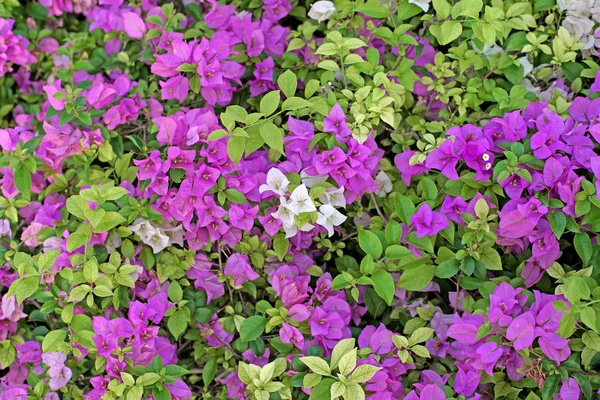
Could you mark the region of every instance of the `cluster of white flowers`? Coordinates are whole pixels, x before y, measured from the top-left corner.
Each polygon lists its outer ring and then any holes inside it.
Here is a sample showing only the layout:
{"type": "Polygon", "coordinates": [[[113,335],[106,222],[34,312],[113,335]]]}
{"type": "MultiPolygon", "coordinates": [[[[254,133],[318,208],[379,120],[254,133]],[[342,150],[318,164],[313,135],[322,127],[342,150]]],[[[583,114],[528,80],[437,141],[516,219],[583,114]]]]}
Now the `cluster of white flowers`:
{"type": "Polygon", "coordinates": [[[334,207],[346,207],[346,201],[344,195],[344,188],[328,187],[318,200],[323,204],[319,206],[318,212],[307,188],[318,182],[324,181],[327,177],[310,177],[305,174],[300,174],[304,181],[290,193],[288,189],[290,182],[282,172],[276,168],[272,168],[268,171],[266,183],[259,187],[259,193],[270,191],[278,195],[280,199],[279,209],[271,215],[281,221],[287,238],[295,236],[299,230],[306,232],[313,230],[314,225],[306,223],[298,229],[296,218],[302,213],[317,211],[318,215],[315,223],[326,228],[330,237],[334,232],[334,227],[343,223],[347,218],[334,207]]]}
{"type": "Polygon", "coordinates": [[[600,39],[595,37],[594,32],[594,26],[600,22],[600,0],[558,0],[557,3],[561,12],[566,12],[566,17],[561,24],[568,32],[577,37],[580,42],[584,45],[584,49],[590,49],[593,47],[600,47],[600,39]]]}
{"type": "Polygon", "coordinates": [[[177,244],[183,247],[184,243],[184,237],[181,225],[176,225],[171,222],[167,222],[164,226],[158,227],[146,220],[138,218],[128,228],[139,236],[144,244],[150,246],[155,254],[159,252],[168,246],[173,244],[177,244]]]}

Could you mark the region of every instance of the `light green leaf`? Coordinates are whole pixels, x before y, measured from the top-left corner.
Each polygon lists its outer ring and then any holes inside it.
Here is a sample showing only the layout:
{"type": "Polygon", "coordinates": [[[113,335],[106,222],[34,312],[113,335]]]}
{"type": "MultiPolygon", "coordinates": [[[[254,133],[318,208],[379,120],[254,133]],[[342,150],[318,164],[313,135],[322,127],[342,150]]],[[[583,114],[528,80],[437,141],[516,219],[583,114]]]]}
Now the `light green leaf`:
{"type": "Polygon", "coordinates": [[[273,239],[273,249],[281,262],[283,260],[287,253],[289,248],[289,240],[284,236],[286,235],[282,233],[278,233],[273,239]]]}
{"type": "Polygon", "coordinates": [[[368,0],[366,3],[356,8],[355,11],[362,13],[370,17],[380,19],[387,18],[390,14],[388,8],[381,3],[377,0],[368,0]]]}
{"type": "Polygon", "coordinates": [[[363,364],[358,367],[352,374],[349,378],[349,382],[359,383],[363,383],[368,381],[374,376],[376,372],[380,370],[381,368],[368,364],[363,364]]]}
{"type": "Polygon", "coordinates": [[[353,371],[356,366],[357,358],[357,349],[353,349],[342,356],[339,362],[339,372],[345,376],[349,374],[353,371]]]}
{"type": "Polygon", "coordinates": [[[286,97],[286,98],[290,98],[294,96],[297,86],[297,77],[292,71],[288,69],[284,73],[280,75],[277,81],[279,87],[286,97]]]}
{"type": "Polygon", "coordinates": [[[266,144],[272,149],[276,150],[282,154],[284,153],[283,146],[283,131],[273,123],[268,122],[261,125],[260,133],[266,144]]]}
{"type": "Polygon", "coordinates": [[[406,270],[402,274],[398,283],[398,287],[410,291],[418,291],[423,289],[430,283],[433,278],[435,271],[435,267],[430,265],[423,265],[418,267],[406,270]]]}
{"type": "Polygon", "coordinates": [[[436,38],[441,45],[445,45],[451,42],[460,36],[462,32],[462,25],[458,22],[449,20],[440,25],[430,25],[430,31],[436,38]]]}
{"type": "Polygon", "coordinates": [[[334,383],[333,383],[330,389],[330,393],[331,399],[335,399],[343,395],[346,391],[346,387],[344,383],[340,382],[336,382],[334,383]]]}
{"type": "Polygon", "coordinates": [[[322,358],[314,356],[308,356],[304,357],[301,357],[300,360],[302,362],[309,368],[314,372],[320,375],[330,375],[331,371],[328,364],[322,358]]]}
{"type": "Polygon", "coordinates": [[[268,93],[261,99],[260,106],[260,110],[262,114],[266,117],[270,115],[276,111],[279,105],[280,99],[281,98],[280,91],[273,91],[268,93]]]}
{"type": "Polygon", "coordinates": [[[47,333],[42,342],[42,349],[44,353],[60,351],[64,348],[65,344],[65,340],[67,336],[67,330],[55,330],[47,333]]]}
{"type": "Polygon", "coordinates": [[[341,357],[351,351],[355,348],[355,338],[348,338],[341,341],[337,343],[332,352],[331,361],[330,360],[331,369],[334,369],[338,367],[341,357]]]}

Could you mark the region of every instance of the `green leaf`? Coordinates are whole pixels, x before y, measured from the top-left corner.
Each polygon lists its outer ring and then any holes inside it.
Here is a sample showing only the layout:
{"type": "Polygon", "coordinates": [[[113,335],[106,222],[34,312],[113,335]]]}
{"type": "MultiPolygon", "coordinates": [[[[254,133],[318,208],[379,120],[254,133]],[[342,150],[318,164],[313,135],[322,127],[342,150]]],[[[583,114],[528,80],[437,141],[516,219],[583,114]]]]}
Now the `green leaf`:
{"type": "Polygon", "coordinates": [[[391,219],[388,223],[385,229],[385,237],[387,242],[391,244],[399,243],[403,232],[402,227],[397,221],[391,219]]]}
{"type": "Polygon", "coordinates": [[[575,234],[573,241],[576,251],[583,261],[584,265],[587,265],[591,259],[593,251],[590,239],[588,234],[584,232],[585,233],[581,233],[575,234]]]}
{"type": "Polygon", "coordinates": [[[86,212],[90,210],[88,201],[84,199],[80,196],[72,196],[67,199],[66,203],[66,207],[69,212],[70,213],[75,216],[82,220],[86,220],[86,212]]]}
{"type": "Polygon", "coordinates": [[[261,99],[260,106],[260,112],[266,117],[267,117],[276,111],[279,105],[281,96],[280,91],[273,91],[268,93],[261,99]]]}
{"type": "Polygon", "coordinates": [[[259,315],[256,315],[245,319],[242,323],[240,327],[240,340],[243,342],[248,342],[256,340],[263,332],[267,323],[267,318],[259,315]]]}
{"type": "Polygon", "coordinates": [[[600,337],[596,332],[590,331],[586,331],[582,336],[582,340],[585,345],[590,348],[597,351],[600,351],[600,337]]]}
{"type": "Polygon", "coordinates": [[[376,292],[380,297],[384,299],[387,304],[391,306],[394,296],[395,288],[395,284],[393,279],[391,275],[386,270],[378,269],[373,273],[372,278],[373,282],[373,286],[376,292]]]}
{"type": "Polygon", "coordinates": [[[560,239],[565,229],[567,223],[566,216],[561,212],[554,212],[549,215],[549,220],[551,228],[557,239],[560,239]]]}
{"type": "Polygon", "coordinates": [[[236,189],[233,189],[229,188],[231,189],[226,189],[224,192],[227,199],[232,202],[238,204],[247,204],[247,200],[243,193],[236,189]]]}
{"type": "Polygon", "coordinates": [[[47,333],[42,342],[42,349],[44,353],[52,352],[61,351],[65,345],[65,340],[67,336],[67,330],[55,330],[47,333]]]}
{"type": "Polygon", "coordinates": [[[355,383],[363,383],[368,381],[374,376],[376,372],[382,368],[367,364],[363,364],[358,367],[352,374],[349,378],[349,381],[355,383]]]}
{"type": "Polygon", "coordinates": [[[297,77],[292,71],[288,69],[284,73],[280,75],[277,81],[279,87],[286,97],[287,98],[291,98],[295,94],[297,87],[297,77]]]}
{"type": "Polygon", "coordinates": [[[412,201],[408,197],[401,195],[397,193],[395,197],[395,211],[400,219],[404,224],[409,225],[411,217],[415,214],[416,208],[412,201]]]}
{"type": "Polygon", "coordinates": [[[14,173],[14,183],[19,191],[26,199],[30,198],[32,182],[30,170],[22,165],[21,167],[16,169],[14,173]]]}
{"type": "Polygon", "coordinates": [[[430,265],[425,265],[418,267],[414,268],[403,271],[398,283],[398,287],[410,291],[418,291],[423,289],[430,283],[434,276],[436,268],[430,265]]]}
{"type": "Polygon", "coordinates": [[[169,299],[173,302],[180,302],[183,298],[183,291],[181,285],[176,281],[170,283],[168,290],[168,295],[169,299]]]}
{"type": "Polygon", "coordinates": [[[440,25],[430,25],[430,31],[436,38],[441,45],[445,45],[451,42],[456,39],[461,35],[462,31],[462,25],[458,22],[449,20],[440,25]]]}
{"type": "Polygon", "coordinates": [[[237,165],[241,159],[244,152],[245,146],[245,138],[237,136],[230,136],[227,145],[227,152],[230,159],[237,165]]]}
{"type": "Polygon", "coordinates": [[[286,235],[282,233],[278,233],[273,239],[273,249],[281,262],[283,260],[287,253],[289,248],[289,240],[284,236],[286,235]]]}
{"type": "Polygon", "coordinates": [[[445,0],[433,0],[432,2],[433,6],[436,11],[436,13],[438,20],[443,20],[450,16],[451,10],[451,5],[445,0]]]}
{"type": "Polygon", "coordinates": [[[14,281],[11,285],[7,293],[7,296],[15,295],[17,300],[17,304],[21,305],[23,301],[33,295],[37,290],[39,286],[40,280],[40,275],[30,277],[20,278],[14,281]]]}
{"type": "Polygon", "coordinates": [[[345,354],[351,351],[355,348],[355,338],[347,338],[349,339],[344,339],[338,342],[335,346],[332,353],[330,364],[332,369],[337,368],[340,360],[345,354]]]}
{"type": "Polygon", "coordinates": [[[381,3],[377,0],[368,0],[366,3],[356,8],[354,11],[362,13],[368,16],[373,18],[380,19],[387,18],[390,14],[388,8],[381,3]]]}
{"type": "Polygon", "coordinates": [[[126,218],[121,215],[117,212],[109,211],[102,217],[98,224],[95,225],[93,231],[96,233],[106,232],[115,227],[121,224],[126,221],[126,218]]]}
{"type": "Polygon", "coordinates": [[[416,344],[425,342],[430,339],[433,335],[435,331],[431,328],[425,327],[420,327],[422,328],[417,328],[411,335],[409,339],[409,343],[411,347],[412,346],[416,344]]]}
{"type": "Polygon", "coordinates": [[[312,103],[309,102],[301,98],[297,97],[292,97],[285,100],[282,105],[282,109],[283,111],[287,111],[296,110],[312,106],[312,103]]]}
{"type": "Polygon", "coordinates": [[[353,349],[348,352],[343,356],[341,358],[338,365],[340,373],[345,376],[349,374],[353,371],[356,366],[357,360],[357,349],[353,349]]]}
{"type": "Polygon", "coordinates": [[[0,368],[6,369],[12,365],[16,359],[16,355],[17,355],[15,347],[10,340],[0,341],[0,368]]]}
{"type": "Polygon", "coordinates": [[[148,372],[137,378],[136,383],[137,386],[147,386],[152,385],[161,380],[162,378],[159,374],[151,372],[148,372]]]}
{"type": "Polygon", "coordinates": [[[412,251],[403,246],[397,245],[392,245],[388,247],[387,247],[385,251],[385,255],[386,259],[393,260],[399,259],[401,258],[412,254],[412,251]]]}
{"type": "Polygon", "coordinates": [[[309,400],[327,400],[331,399],[330,394],[331,387],[336,381],[330,378],[325,379],[321,380],[322,381],[313,388],[309,400]]]}
{"type": "Polygon", "coordinates": [[[214,379],[216,375],[217,365],[217,356],[213,357],[204,365],[202,373],[202,377],[204,385],[207,386],[211,384],[214,379]]]}
{"type": "Polygon", "coordinates": [[[313,356],[307,356],[305,357],[301,357],[300,360],[302,362],[311,370],[316,373],[320,375],[330,375],[331,371],[329,366],[326,361],[319,357],[313,356]]]}
{"type": "Polygon", "coordinates": [[[561,380],[561,376],[557,374],[549,376],[545,381],[541,392],[543,400],[550,400],[557,391],[561,380]]]}
{"type": "Polygon", "coordinates": [[[330,389],[330,395],[332,399],[335,399],[344,395],[346,391],[346,387],[344,383],[340,382],[336,382],[334,383],[333,383],[330,389]]]}
{"type": "Polygon", "coordinates": [[[186,307],[182,307],[184,308],[178,310],[173,314],[169,318],[167,324],[169,330],[173,335],[177,339],[187,330],[190,319],[190,310],[186,307]]]}
{"type": "Polygon", "coordinates": [[[381,242],[377,236],[377,235],[370,231],[363,230],[358,233],[358,239],[360,248],[366,253],[370,255],[374,259],[378,259],[381,255],[383,250],[381,242]]]}
{"type": "Polygon", "coordinates": [[[501,258],[497,251],[490,247],[486,247],[482,249],[481,248],[480,253],[480,261],[485,265],[486,269],[490,270],[501,271],[502,269],[502,263],[501,258]]]}
{"type": "Polygon", "coordinates": [[[283,146],[283,131],[273,123],[268,122],[261,125],[260,133],[266,144],[272,149],[276,150],[282,154],[284,153],[283,146]]]}

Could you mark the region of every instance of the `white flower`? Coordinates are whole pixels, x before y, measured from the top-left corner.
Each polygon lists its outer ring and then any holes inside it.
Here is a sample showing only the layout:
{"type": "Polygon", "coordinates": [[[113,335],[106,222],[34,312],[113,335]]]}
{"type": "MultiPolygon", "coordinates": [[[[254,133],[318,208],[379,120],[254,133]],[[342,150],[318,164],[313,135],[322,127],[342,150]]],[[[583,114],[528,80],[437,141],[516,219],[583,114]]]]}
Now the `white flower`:
{"type": "Polygon", "coordinates": [[[528,60],[526,56],[519,58],[516,60],[519,61],[519,62],[524,69],[524,77],[527,77],[533,70],[533,66],[528,60]]]}
{"type": "Polygon", "coordinates": [[[281,198],[281,203],[277,211],[271,214],[275,218],[281,221],[283,225],[295,225],[295,216],[292,212],[288,207],[289,204],[287,203],[285,198],[281,198]]]}
{"type": "Polygon", "coordinates": [[[287,193],[287,188],[290,182],[285,175],[281,171],[276,168],[272,168],[267,172],[267,177],[266,184],[264,184],[259,187],[259,191],[261,194],[266,191],[271,191],[281,196],[287,193]]]}
{"type": "Polygon", "coordinates": [[[346,200],[344,194],[344,188],[343,186],[339,188],[331,187],[326,189],[324,194],[320,196],[319,200],[324,204],[330,204],[333,206],[341,207],[345,208],[346,204],[346,200]]]}
{"type": "Polygon", "coordinates": [[[142,241],[153,249],[153,253],[156,254],[165,248],[169,245],[169,237],[160,230],[155,228],[155,232],[145,241],[142,237],[142,241]]]}
{"type": "Polygon", "coordinates": [[[408,0],[409,3],[416,5],[420,8],[425,12],[427,12],[428,11],[431,0],[408,0]]]}
{"type": "Polygon", "coordinates": [[[291,225],[289,225],[283,224],[283,228],[286,234],[286,236],[284,237],[289,238],[294,237],[297,233],[298,229],[295,223],[291,225]]]}
{"type": "Polygon", "coordinates": [[[121,238],[118,234],[114,233],[109,237],[109,238],[106,244],[107,249],[109,253],[109,254],[116,251],[120,247],[122,243],[122,239],[121,238]]]}
{"type": "Polygon", "coordinates": [[[343,223],[347,218],[347,217],[342,214],[329,204],[326,204],[319,207],[319,214],[316,223],[326,228],[330,237],[334,234],[334,227],[339,225],[343,223]]]}
{"type": "Polygon", "coordinates": [[[134,221],[134,222],[131,226],[127,227],[132,231],[140,236],[140,237],[144,243],[153,235],[156,229],[149,221],[139,218],[134,221]]]}
{"type": "Polygon", "coordinates": [[[308,175],[305,171],[301,171],[300,176],[303,184],[310,188],[311,187],[315,184],[320,182],[324,182],[328,179],[328,175],[320,175],[314,176],[308,175]]]}
{"type": "Polygon", "coordinates": [[[308,13],[308,17],[315,20],[320,23],[328,19],[336,10],[334,4],[330,1],[318,1],[313,3],[308,13]]]}
{"type": "Polygon", "coordinates": [[[312,212],[317,210],[309,194],[306,186],[303,184],[294,189],[290,197],[291,201],[286,207],[294,214],[297,215],[304,212],[312,212]]]}
{"type": "Polygon", "coordinates": [[[380,197],[385,197],[386,194],[391,192],[393,188],[392,182],[391,181],[389,177],[384,171],[380,171],[376,177],[376,183],[381,187],[375,191],[375,194],[380,197]]]}
{"type": "Polygon", "coordinates": [[[162,229],[165,234],[169,237],[169,245],[177,244],[182,247],[184,247],[184,233],[183,228],[181,224],[176,224],[176,221],[170,220],[163,225],[162,229]]]}
{"type": "Polygon", "coordinates": [[[164,233],[162,229],[156,227],[146,220],[139,218],[135,220],[133,225],[129,226],[129,229],[140,236],[141,241],[153,249],[154,254],[158,253],[169,245],[169,237],[164,233]]]}

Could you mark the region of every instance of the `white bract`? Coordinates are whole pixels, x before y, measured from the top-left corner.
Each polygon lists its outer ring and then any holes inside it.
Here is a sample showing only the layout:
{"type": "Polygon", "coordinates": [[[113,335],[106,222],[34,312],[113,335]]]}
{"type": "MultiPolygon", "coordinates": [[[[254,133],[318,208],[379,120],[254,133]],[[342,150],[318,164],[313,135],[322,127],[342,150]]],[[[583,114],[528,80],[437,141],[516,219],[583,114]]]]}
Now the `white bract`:
{"type": "Polygon", "coordinates": [[[156,229],[154,233],[146,240],[142,239],[143,242],[148,245],[153,249],[153,253],[156,254],[165,248],[169,245],[169,237],[160,230],[156,229]]]}
{"type": "Polygon", "coordinates": [[[330,204],[326,204],[319,207],[319,214],[316,223],[326,228],[330,237],[334,234],[334,227],[338,226],[344,222],[348,218],[342,214],[338,211],[330,204]]]}
{"type": "Polygon", "coordinates": [[[343,186],[339,188],[331,187],[326,189],[323,195],[320,196],[319,199],[323,204],[330,204],[333,206],[341,207],[345,208],[346,204],[346,200],[344,194],[344,188],[343,186]]]}
{"type": "Polygon", "coordinates": [[[290,182],[285,175],[281,171],[276,168],[272,168],[267,172],[267,177],[266,184],[264,184],[259,187],[259,191],[261,194],[266,191],[271,191],[281,196],[287,193],[287,188],[290,182]]]}
{"type": "Polygon", "coordinates": [[[380,197],[384,197],[386,194],[391,192],[393,188],[392,182],[391,181],[389,177],[385,172],[381,171],[380,171],[376,177],[376,183],[381,187],[375,191],[375,194],[380,197]]]}
{"type": "Polygon", "coordinates": [[[303,184],[310,188],[311,187],[315,184],[320,182],[324,182],[327,181],[328,177],[327,175],[318,175],[314,176],[308,175],[304,170],[300,172],[300,176],[303,184]]]}
{"type": "Polygon", "coordinates": [[[333,15],[336,10],[334,4],[330,1],[318,1],[313,3],[307,15],[312,19],[316,20],[320,23],[328,19],[332,15],[333,15]]]}
{"type": "Polygon", "coordinates": [[[295,216],[289,208],[285,198],[281,197],[281,203],[277,211],[271,214],[275,218],[281,221],[284,226],[286,225],[290,226],[295,224],[295,216]]]}
{"type": "Polygon", "coordinates": [[[432,0],[408,0],[408,2],[417,6],[423,10],[425,12],[427,12],[429,8],[431,1],[432,0]]]}
{"type": "Polygon", "coordinates": [[[307,186],[303,184],[295,188],[290,197],[291,201],[286,207],[294,214],[297,215],[304,212],[312,212],[317,210],[308,192],[307,186]]]}

